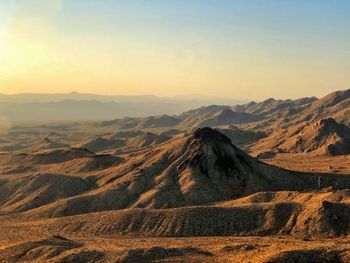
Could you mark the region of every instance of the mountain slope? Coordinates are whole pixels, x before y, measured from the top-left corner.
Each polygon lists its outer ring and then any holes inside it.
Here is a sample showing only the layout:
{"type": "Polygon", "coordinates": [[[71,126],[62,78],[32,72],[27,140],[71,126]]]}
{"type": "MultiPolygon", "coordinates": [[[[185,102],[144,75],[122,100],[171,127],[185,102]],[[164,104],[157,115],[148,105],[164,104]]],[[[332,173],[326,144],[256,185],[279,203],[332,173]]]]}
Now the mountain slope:
{"type": "Polygon", "coordinates": [[[172,127],[178,124],[179,124],[180,120],[176,117],[174,116],[164,115],[161,115],[157,116],[153,116],[137,118],[132,118],[126,117],[126,118],[109,121],[103,122],[101,124],[102,128],[104,126],[113,126],[117,129],[122,130],[138,129],[157,128],[168,127],[172,127]]]}
{"type": "Polygon", "coordinates": [[[308,108],[299,116],[295,119],[299,122],[302,121],[313,121],[328,118],[333,118],[337,121],[341,123],[348,124],[350,123],[350,89],[346,90],[338,91],[332,93],[312,103],[309,108],[308,108]]]}
{"type": "Polygon", "coordinates": [[[64,148],[68,148],[70,147],[69,144],[58,142],[52,140],[46,137],[47,138],[45,138],[37,143],[37,150],[46,150],[55,149],[64,148]]]}
{"type": "Polygon", "coordinates": [[[214,127],[212,126],[231,125],[240,124],[244,123],[248,123],[256,121],[260,119],[261,118],[257,115],[252,114],[248,113],[241,113],[235,112],[229,109],[223,109],[225,110],[216,113],[201,122],[200,122],[195,126],[204,127],[202,126],[207,126],[214,127]]]}
{"type": "Polygon", "coordinates": [[[124,139],[114,139],[104,138],[100,136],[98,136],[98,137],[85,143],[80,147],[85,148],[95,153],[106,150],[114,148],[118,148],[122,147],[126,145],[126,143],[124,139]]]}
{"type": "Polygon", "coordinates": [[[229,138],[233,144],[239,147],[243,147],[259,140],[266,137],[266,134],[263,132],[256,132],[251,130],[247,130],[241,129],[235,126],[227,126],[229,127],[226,127],[214,128],[229,138]]]}
{"type": "Polygon", "coordinates": [[[251,146],[250,150],[256,154],[263,152],[281,152],[294,153],[311,152],[316,154],[333,155],[350,154],[350,128],[342,124],[337,123],[334,119],[330,118],[328,119],[322,119],[311,124],[307,123],[303,123],[300,125],[286,129],[278,130],[270,136],[259,141],[251,146]]]}
{"type": "MultiPolygon", "coordinates": [[[[116,162],[104,170],[99,170],[97,174],[91,169],[90,177],[94,177],[96,187],[92,190],[79,195],[63,199],[41,207],[35,210],[35,214],[49,216],[63,216],[100,211],[130,208],[169,208],[193,205],[203,205],[237,198],[261,191],[298,190],[310,189],[319,187],[318,180],[322,180],[322,187],[330,186],[343,187],[350,187],[350,179],[341,176],[331,175],[306,174],[288,171],[262,163],[250,157],[231,144],[230,139],[217,131],[207,128],[197,129],[192,135],[173,139],[168,142],[153,148],[132,154],[132,158],[125,158],[123,163],[116,162]]],[[[58,171],[73,171],[65,162],[55,166],[58,171]]]]}
{"type": "Polygon", "coordinates": [[[262,163],[246,154],[233,145],[230,139],[218,131],[210,128],[200,128],[188,135],[178,136],[162,144],[119,156],[109,155],[96,155],[84,149],[69,149],[45,151],[30,154],[8,153],[0,154],[0,213],[11,218],[33,221],[37,228],[46,228],[47,233],[55,233],[99,235],[118,235],[129,234],[162,236],[259,235],[291,234],[295,235],[332,236],[347,235],[350,231],[350,192],[350,179],[344,175],[293,172],[262,163]]]}
{"type": "Polygon", "coordinates": [[[168,136],[155,134],[150,132],[147,132],[143,134],[132,138],[129,138],[127,144],[127,148],[135,149],[140,148],[146,147],[148,146],[152,146],[163,143],[171,139],[172,138],[168,136]]]}
{"type": "Polygon", "coordinates": [[[309,98],[304,98],[293,100],[288,99],[286,100],[278,100],[271,98],[258,103],[252,102],[245,104],[233,106],[232,110],[239,112],[243,112],[247,113],[256,114],[267,116],[276,113],[293,109],[297,111],[306,107],[318,99],[314,97],[309,98]]]}

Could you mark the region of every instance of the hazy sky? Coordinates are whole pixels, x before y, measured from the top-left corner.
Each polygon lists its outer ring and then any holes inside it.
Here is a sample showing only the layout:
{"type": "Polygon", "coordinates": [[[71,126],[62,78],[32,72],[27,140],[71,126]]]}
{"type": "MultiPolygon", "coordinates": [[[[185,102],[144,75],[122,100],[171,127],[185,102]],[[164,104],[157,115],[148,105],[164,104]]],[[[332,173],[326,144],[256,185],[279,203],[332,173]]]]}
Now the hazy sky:
{"type": "Polygon", "coordinates": [[[32,92],[68,92],[72,91],[131,95],[135,94],[180,95],[197,93],[243,99],[261,99],[269,97],[290,98],[313,95],[320,96],[335,90],[350,88],[350,1],[343,0],[212,0],[27,0],[0,0],[0,93],[32,92]]]}

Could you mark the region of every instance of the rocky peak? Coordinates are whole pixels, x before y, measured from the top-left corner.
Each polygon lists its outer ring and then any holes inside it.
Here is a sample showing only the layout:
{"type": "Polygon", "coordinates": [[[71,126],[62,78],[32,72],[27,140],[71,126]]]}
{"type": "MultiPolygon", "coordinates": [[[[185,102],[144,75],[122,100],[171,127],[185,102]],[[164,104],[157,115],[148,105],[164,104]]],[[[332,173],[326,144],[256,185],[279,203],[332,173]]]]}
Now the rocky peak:
{"type": "Polygon", "coordinates": [[[222,142],[226,143],[231,144],[231,140],[227,137],[218,131],[214,129],[207,127],[203,127],[205,128],[199,128],[195,130],[192,136],[192,139],[202,142],[222,142]]]}

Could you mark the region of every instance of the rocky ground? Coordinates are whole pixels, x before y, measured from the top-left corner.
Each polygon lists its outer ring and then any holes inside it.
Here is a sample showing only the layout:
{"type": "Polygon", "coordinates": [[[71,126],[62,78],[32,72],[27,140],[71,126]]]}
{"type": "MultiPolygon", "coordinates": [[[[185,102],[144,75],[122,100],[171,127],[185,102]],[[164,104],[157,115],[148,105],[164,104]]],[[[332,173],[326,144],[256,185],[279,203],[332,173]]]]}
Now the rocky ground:
{"type": "Polygon", "coordinates": [[[211,106],[189,111],[177,116],[164,115],[141,118],[129,118],[100,122],[84,122],[13,126],[0,136],[0,262],[350,262],[349,242],[350,224],[350,165],[348,125],[346,117],[350,95],[349,90],[331,94],[321,99],[314,98],[282,101],[271,99],[261,102],[231,107],[225,106],[211,106]]]}

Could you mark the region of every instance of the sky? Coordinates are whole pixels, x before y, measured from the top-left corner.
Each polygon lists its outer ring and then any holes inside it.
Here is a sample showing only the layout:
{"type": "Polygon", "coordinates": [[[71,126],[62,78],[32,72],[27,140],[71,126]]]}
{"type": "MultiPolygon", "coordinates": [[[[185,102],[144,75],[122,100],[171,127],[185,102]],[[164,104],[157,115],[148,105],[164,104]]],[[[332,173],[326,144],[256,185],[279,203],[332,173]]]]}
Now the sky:
{"type": "Polygon", "coordinates": [[[350,88],[350,1],[342,0],[187,0],[0,0],[0,93],[12,94],[26,92],[81,92],[122,95],[132,95],[149,94],[161,96],[172,96],[198,94],[248,100],[258,100],[270,97],[283,98],[295,98],[307,96],[321,96],[333,91],[350,88]]]}

